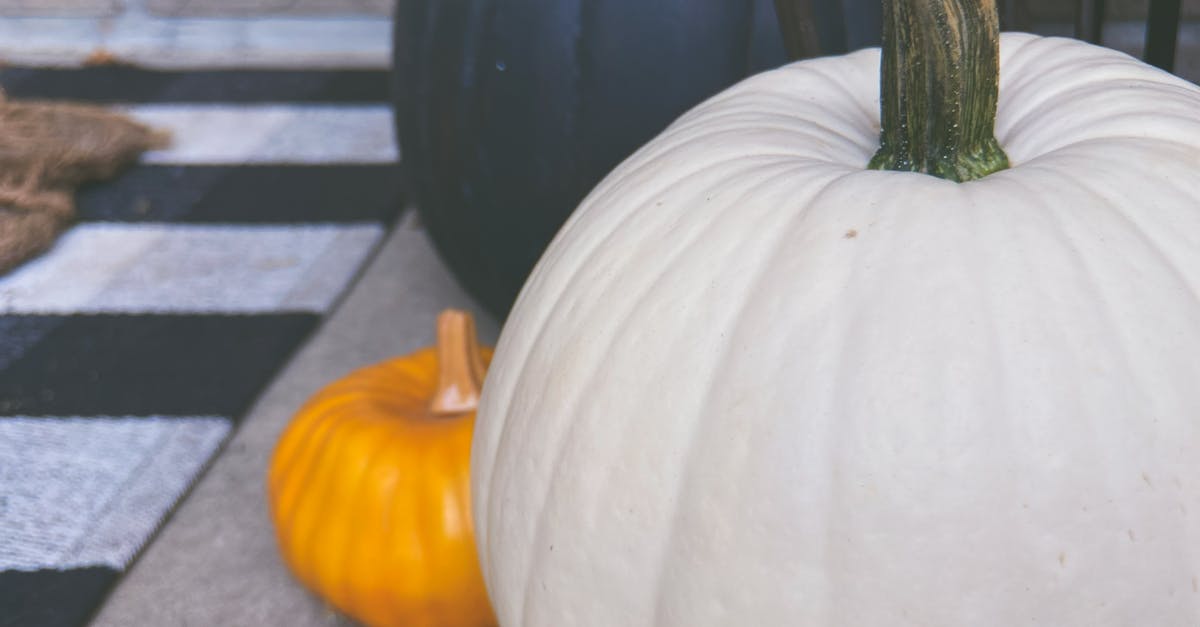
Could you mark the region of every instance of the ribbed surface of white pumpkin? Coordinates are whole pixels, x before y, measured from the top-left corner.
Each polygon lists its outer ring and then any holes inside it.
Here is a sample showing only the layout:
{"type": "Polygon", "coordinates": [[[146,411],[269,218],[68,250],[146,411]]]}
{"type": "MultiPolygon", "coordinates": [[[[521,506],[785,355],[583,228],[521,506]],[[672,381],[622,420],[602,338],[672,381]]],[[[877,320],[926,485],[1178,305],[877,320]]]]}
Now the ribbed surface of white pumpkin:
{"type": "Polygon", "coordinates": [[[997,134],[1014,167],[973,183],[956,184],[918,174],[864,170],[878,143],[878,50],[800,63],[744,81],[691,111],[612,173],[583,203],[536,268],[505,327],[485,388],[475,434],[472,465],[477,541],[493,604],[503,624],[516,627],[741,625],[991,627],[1033,624],[1063,627],[1192,626],[1200,623],[1200,89],[1116,52],[1068,40],[1005,34],[997,134]]]}

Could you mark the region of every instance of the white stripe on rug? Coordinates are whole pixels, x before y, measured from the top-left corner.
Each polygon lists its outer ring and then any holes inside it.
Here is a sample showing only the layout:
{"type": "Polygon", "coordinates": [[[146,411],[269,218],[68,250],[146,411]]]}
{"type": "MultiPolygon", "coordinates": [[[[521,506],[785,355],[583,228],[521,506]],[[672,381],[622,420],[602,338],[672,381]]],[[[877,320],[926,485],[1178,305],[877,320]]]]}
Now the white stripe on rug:
{"type": "MultiPolygon", "coordinates": [[[[270,4],[285,5],[289,2],[241,2],[235,11],[247,14],[234,17],[207,16],[179,17],[145,10],[145,0],[57,0],[18,0],[16,16],[9,9],[0,21],[0,58],[10,65],[83,66],[101,50],[122,61],[140,66],[164,68],[335,68],[364,67],[386,69],[391,63],[391,21],[384,10],[374,15],[341,14],[334,19],[324,15],[272,15],[270,4]],[[53,6],[39,8],[39,3],[53,6]]],[[[0,2],[7,10],[14,2],[0,2]]]]}
{"type": "Polygon", "coordinates": [[[118,107],[144,123],[171,132],[173,142],[169,149],[147,152],[142,162],[156,164],[321,164],[344,163],[370,164],[395,162],[400,158],[395,140],[392,109],[386,105],[293,105],[285,104],[243,105],[162,104],[118,107]]]}
{"type": "Polygon", "coordinates": [[[52,418],[0,417],[0,570],[30,570],[104,565],[123,570],[231,430],[229,420],[217,417],[190,417],[52,418]]]}
{"type": "Polygon", "coordinates": [[[66,232],[51,252],[0,278],[0,313],[17,314],[136,313],[237,313],[324,312],[330,308],[384,235],[381,224],[229,225],[86,223],[66,232]]]}

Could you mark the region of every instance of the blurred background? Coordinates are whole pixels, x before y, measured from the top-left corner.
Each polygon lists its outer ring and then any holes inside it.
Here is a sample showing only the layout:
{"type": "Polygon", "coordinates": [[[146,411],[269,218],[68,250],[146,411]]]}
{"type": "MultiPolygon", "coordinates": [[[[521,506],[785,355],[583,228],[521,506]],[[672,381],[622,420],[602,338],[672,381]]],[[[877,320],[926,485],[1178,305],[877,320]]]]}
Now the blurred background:
{"type": "MultiPolygon", "coordinates": [[[[149,66],[344,67],[390,69],[407,189],[440,251],[465,287],[495,315],[504,316],[532,264],[569,212],[602,175],[687,108],[745,76],[786,61],[773,0],[710,0],[638,2],[622,0],[496,2],[491,0],[436,2],[381,0],[0,0],[0,59],[11,64],[72,64],[111,61],[149,66]]],[[[1200,77],[1200,0],[999,0],[1003,28],[1086,39],[1139,56],[1193,81],[1200,77]]],[[[794,57],[834,54],[878,43],[880,3],[876,0],[810,0],[790,3],[805,37],[794,57]]]]}
{"type": "MultiPolygon", "coordinates": [[[[407,188],[440,251],[463,284],[495,315],[503,316],[542,249],[570,211],[603,174],[687,108],[746,75],[778,65],[787,59],[772,0],[712,0],[637,2],[622,0],[496,2],[488,0],[437,2],[378,0],[0,0],[0,58],[9,64],[92,63],[105,60],[157,67],[215,66],[391,68],[407,188]]],[[[1200,78],[1200,0],[999,0],[1003,28],[1086,39],[1139,56],[1192,80],[1200,78]],[[1146,50],[1146,41],[1157,42],[1158,49],[1146,50]]],[[[834,54],[878,43],[878,0],[812,0],[791,3],[806,34],[796,56],[834,54]]]]}

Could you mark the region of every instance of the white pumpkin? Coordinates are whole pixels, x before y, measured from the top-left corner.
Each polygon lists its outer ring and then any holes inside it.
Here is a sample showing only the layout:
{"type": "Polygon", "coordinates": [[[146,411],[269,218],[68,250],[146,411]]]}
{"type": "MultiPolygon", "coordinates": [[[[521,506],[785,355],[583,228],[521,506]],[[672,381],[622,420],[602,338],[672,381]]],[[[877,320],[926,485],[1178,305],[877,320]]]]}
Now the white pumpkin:
{"type": "Polygon", "coordinates": [[[864,170],[879,142],[879,50],[802,62],[746,80],[691,111],[614,171],[582,204],[535,269],[504,329],[483,395],[473,450],[473,500],[483,570],[500,621],[508,626],[938,626],[1179,627],[1200,625],[1200,89],[1120,53],[1070,40],[1004,34],[996,134],[1014,167],[960,185],[920,174],[864,170]]]}

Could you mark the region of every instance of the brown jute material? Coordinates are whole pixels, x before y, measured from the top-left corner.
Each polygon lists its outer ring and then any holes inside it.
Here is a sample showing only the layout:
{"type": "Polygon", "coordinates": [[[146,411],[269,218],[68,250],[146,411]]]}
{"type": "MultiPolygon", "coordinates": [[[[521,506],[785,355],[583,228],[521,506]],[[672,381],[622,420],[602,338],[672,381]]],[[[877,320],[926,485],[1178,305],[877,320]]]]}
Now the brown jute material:
{"type": "Polygon", "coordinates": [[[58,235],[74,221],[74,191],[83,182],[111,177],[146,150],[167,146],[167,134],[149,128],[113,111],[99,107],[59,102],[7,101],[0,93],[0,275],[50,246],[58,235]]]}

